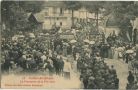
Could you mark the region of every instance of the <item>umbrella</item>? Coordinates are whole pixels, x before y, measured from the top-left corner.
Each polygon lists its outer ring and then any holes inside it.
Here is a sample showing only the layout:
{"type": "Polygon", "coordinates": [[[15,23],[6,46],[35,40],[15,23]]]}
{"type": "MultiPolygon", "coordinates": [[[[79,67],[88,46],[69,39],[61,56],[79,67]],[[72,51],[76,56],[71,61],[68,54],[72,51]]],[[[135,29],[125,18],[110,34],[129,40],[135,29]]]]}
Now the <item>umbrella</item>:
{"type": "Polygon", "coordinates": [[[38,57],[42,56],[42,53],[38,51],[35,52],[36,56],[40,56],[38,57]]]}
{"type": "Polygon", "coordinates": [[[42,33],[40,33],[40,35],[45,35],[42,33]]]}
{"type": "Polygon", "coordinates": [[[34,38],[35,38],[35,35],[33,33],[29,33],[29,37],[34,38]]]}
{"type": "Polygon", "coordinates": [[[85,39],[84,42],[88,43],[91,42],[87,39],[85,39]]]}
{"type": "Polygon", "coordinates": [[[79,32],[79,30],[76,30],[76,32],[79,32]]]}
{"type": "Polygon", "coordinates": [[[118,50],[118,51],[122,51],[123,49],[123,47],[119,47],[118,50]]]}
{"type": "Polygon", "coordinates": [[[135,52],[132,50],[127,50],[126,53],[130,53],[128,54],[135,52]]]}
{"type": "Polygon", "coordinates": [[[68,45],[66,46],[70,45],[67,43],[63,43],[63,45],[68,45]]]}
{"type": "Polygon", "coordinates": [[[70,43],[76,43],[78,41],[74,40],[71,40],[70,43]]]}
{"type": "Polygon", "coordinates": [[[82,47],[87,48],[89,47],[89,45],[85,45],[82,47]]]}
{"type": "Polygon", "coordinates": [[[23,35],[19,35],[20,38],[24,38],[26,36],[23,35]]]}
{"type": "Polygon", "coordinates": [[[14,64],[14,61],[10,61],[11,64],[14,64]]]}
{"type": "Polygon", "coordinates": [[[96,79],[92,76],[88,78],[90,79],[88,80],[92,80],[96,79]]]}
{"type": "Polygon", "coordinates": [[[13,42],[14,40],[18,40],[18,38],[19,37],[16,36],[12,37],[13,42]]]}
{"type": "Polygon", "coordinates": [[[95,41],[90,41],[89,44],[95,44],[95,41]]]}
{"type": "Polygon", "coordinates": [[[47,35],[49,35],[49,33],[44,34],[47,35]]]}

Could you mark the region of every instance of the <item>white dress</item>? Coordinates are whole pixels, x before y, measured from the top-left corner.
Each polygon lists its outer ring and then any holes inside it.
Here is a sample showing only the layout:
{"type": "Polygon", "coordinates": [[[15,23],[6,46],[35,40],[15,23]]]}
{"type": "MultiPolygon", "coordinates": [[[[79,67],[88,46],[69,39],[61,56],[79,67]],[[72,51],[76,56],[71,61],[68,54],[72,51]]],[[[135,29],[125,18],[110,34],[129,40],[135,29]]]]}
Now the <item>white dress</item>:
{"type": "Polygon", "coordinates": [[[63,71],[66,72],[70,72],[71,70],[71,66],[70,62],[64,61],[64,67],[63,71]]]}
{"type": "Polygon", "coordinates": [[[114,51],[114,58],[112,59],[118,60],[118,48],[115,48],[114,51]]]}

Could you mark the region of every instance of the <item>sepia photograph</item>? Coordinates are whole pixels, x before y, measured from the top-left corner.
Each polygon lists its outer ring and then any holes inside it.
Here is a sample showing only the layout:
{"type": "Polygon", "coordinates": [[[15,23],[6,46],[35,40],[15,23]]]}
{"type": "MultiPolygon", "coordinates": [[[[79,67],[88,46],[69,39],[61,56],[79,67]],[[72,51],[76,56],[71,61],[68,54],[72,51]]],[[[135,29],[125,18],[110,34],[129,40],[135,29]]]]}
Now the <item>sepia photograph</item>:
{"type": "Polygon", "coordinates": [[[39,88],[44,89],[100,89],[133,90],[138,90],[138,1],[80,1],[82,0],[72,1],[67,0],[59,1],[52,1],[48,0],[36,1],[24,1],[20,0],[16,1],[12,1],[1,0],[1,35],[0,33],[1,40],[1,59],[0,63],[1,69],[1,88],[14,89],[12,88],[33,89],[39,88]]]}

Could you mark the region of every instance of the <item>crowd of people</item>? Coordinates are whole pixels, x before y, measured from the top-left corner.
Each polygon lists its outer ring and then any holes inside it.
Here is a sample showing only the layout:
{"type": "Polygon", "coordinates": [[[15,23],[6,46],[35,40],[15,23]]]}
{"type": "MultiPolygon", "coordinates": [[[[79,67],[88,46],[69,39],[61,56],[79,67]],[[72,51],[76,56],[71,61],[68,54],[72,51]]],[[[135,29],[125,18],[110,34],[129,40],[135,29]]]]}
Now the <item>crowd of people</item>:
{"type": "Polygon", "coordinates": [[[85,45],[89,47],[83,47],[79,44],[69,44],[69,42],[65,42],[62,40],[52,40],[54,41],[53,43],[51,41],[49,49],[42,40],[38,41],[36,37],[34,38],[27,38],[27,37],[22,40],[3,40],[2,43],[2,69],[3,73],[10,73],[19,74],[27,72],[32,73],[38,72],[40,71],[49,73],[49,75],[57,74],[58,75],[64,75],[66,78],[70,78],[70,74],[72,67],[70,58],[66,58],[69,54],[73,56],[74,58],[73,62],[77,62],[76,66],[79,73],[80,72],[81,73],[81,77],[80,78],[84,83],[84,88],[111,88],[114,83],[114,88],[118,88],[118,82],[120,81],[116,81],[114,80],[118,80],[117,77],[116,72],[113,68],[111,69],[105,64],[103,58],[101,57],[101,53],[99,53],[99,49],[97,45],[91,45],[93,46],[85,45]],[[97,82],[95,82],[95,85],[89,82],[90,78],[92,78],[93,76],[93,81],[95,81],[100,80],[97,82]],[[79,54],[84,54],[84,57],[80,57],[82,58],[80,60],[79,54]],[[103,86],[99,86],[101,85],[100,82],[105,83],[103,86]],[[109,85],[106,85],[106,79],[108,84],[109,85]],[[57,45],[53,45],[53,44],[54,42],[57,45]],[[113,80],[107,80],[107,78],[113,80]],[[109,84],[112,86],[108,87],[106,87],[110,85],[109,84]],[[108,83],[108,81],[112,81],[110,82],[108,83]],[[107,76],[105,75],[106,73],[107,75],[107,76]],[[62,42],[57,42],[60,41],[62,42]],[[85,83],[88,82],[90,83],[85,83]]]}
{"type": "Polygon", "coordinates": [[[77,64],[78,68],[79,71],[81,72],[80,79],[83,83],[84,84],[84,88],[87,89],[104,89],[102,88],[107,89],[118,89],[119,87],[119,79],[117,78],[116,69],[115,71],[114,66],[111,66],[111,68],[108,66],[107,65],[104,61],[104,59],[99,55],[101,54],[97,53],[92,56],[92,57],[87,54],[83,57],[79,59],[77,64]]]}
{"type": "MultiPolygon", "coordinates": [[[[70,72],[74,69],[71,64],[75,64],[77,71],[80,75],[80,81],[82,81],[83,85],[82,89],[83,88],[88,89],[118,89],[119,87],[119,80],[117,76],[116,69],[115,71],[113,64],[111,67],[107,65],[104,61],[105,58],[112,59],[116,60],[121,59],[128,63],[136,59],[138,55],[135,47],[129,44],[130,45],[123,43],[116,42],[115,35],[112,41],[109,36],[106,45],[104,42],[98,43],[89,44],[88,42],[81,43],[78,41],[79,42],[70,43],[69,41],[65,41],[61,39],[58,37],[54,39],[47,42],[43,41],[46,39],[42,40],[38,40],[38,37],[31,38],[27,37],[26,37],[21,40],[2,40],[2,62],[1,66],[3,74],[4,73],[10,73],[19,74],[27,72],[27,73],[44,72],[49,73],[47,74],[51,75],[55,74],[63,76],[67,78],[71,78],[70,72]],[[71,58],[68,58],[69,54],[73,59],[72,61],[71,58]]],[[[132,82],[129,82],[128,86],[126,87],[130,88],[132,82]]]]}
{"type": "Polygon", "coordinates": [[[51,74],[55,73],[60,75],[63,70],[64,63],[62,59],[61,60],[62,52],[61,54],[58,50],[57,52],[58,48],[61,48],[57,46],[55,51],[54,52],[53,50],[48,48],[48,45],[44,44],[46,43],[44,42],[40,40],[40,41],[35,38],[27,38],[27,37],[22,40],[4,40],[2,43],[2,71],[7,73],[8,72],[16,73],[33,72],[44,71],[49,70],[47,71],[51,74]]]}
{"type": "Polygon", "coordinates": [[[129,74],[127,79],[128,81],[126,88],[127,89],[137,89],[138,87],[137,77],[138,69],[138,48],[135,44],[131,43],[127,43],[123,42],[124,43],[118,42],[117,42],[115,34],[114,36],[110,35],[107,39],[107,40],[111,47],[110,47],[109,51],[110,55],[109,53],[109,58],[116,60],[120,60],[126,63],[127,65],[128,63],[129,74]]]}
{"type": "Polygon", "coordinates": [[[128,81],[126,89],[129,89],[127,90],[132,89],[134,89],[132,90],[138,89],[138,82],[134,80],[136,79],[135,78],[131,71],[129,71],[129,74],[127,78],[128,81]]]}

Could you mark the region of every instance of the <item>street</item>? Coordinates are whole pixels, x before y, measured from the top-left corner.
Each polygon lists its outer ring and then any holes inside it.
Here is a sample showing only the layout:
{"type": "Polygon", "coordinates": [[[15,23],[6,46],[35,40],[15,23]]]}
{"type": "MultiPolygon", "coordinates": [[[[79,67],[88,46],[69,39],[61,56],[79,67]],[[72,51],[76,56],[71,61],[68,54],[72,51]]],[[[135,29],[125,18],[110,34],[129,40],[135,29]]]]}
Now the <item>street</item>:
{"type": "MultiPolygon", "coordinates": [[[[116,68],[118,79],[119,77],[119,90],[125,90],[126,88],[127,83],[128,71],[128,65],[124,62],[120,60],[108,59],[106,59],[105,62],[110,67],[112,65],[114,65],[115,70],[116,68]]],[[[67,86],[65,87],[72,88],[70,87],[78,88],[82,88],[83,87],[79,79],[79,75],[76,74],[76,71],[74,74],[74,67],[71,74],[71,79],[69,80],[67,80],[62,77],[57,77],[57,81],[59,82],[55,83],[54,87],[56,88],[59,87],[57,88],[62,88],[63,83],[65,83],[63,84],[67,86]],[[74,83],[75,81],[75,84],[72,84],[72,81],[74,83]]]]}
{"type": "Polygon", "coordinates": [[[109,66],[114,65],[115,70],[116,68],[118,79],[119,77],[119,90],[125,90],[126,88],[127,83],[128,69],[128,65],[122,61],[121,60],[107,59],[109,60],[105,60],[105,61],[109,66]]]}
{"type": "MultiPolygon", "coordinates": [[[[114,65],[115,70],[116,68],[118,79],[119,77],[119,90],[125,90],[126,88],[127,83],[128,83],[127,79],[128,75],[128,65],[124,62],[120,60],[108,59],[106,59],[105,62],[110,67],[112,65],[114,65]]],[[[64,87],[66,84],[66,87],[71,88],[71,87],[78,88],[83,88],[81,81],[79,80],[79,76],[75,71],[74,73],[75,69],[74,71],[75,68],[73,68],[71,72],[71,79],[69,80],[67,80],[62,77],[55,76],[57,80],[55,81],[57,81],[54,85],[55,88],[59,87],[57,88],[64,88],[62,86],[64,82],[64,87]],[[74,83],[75,81],[75,84],[72,84],[72,81],[74,83]]]]}

